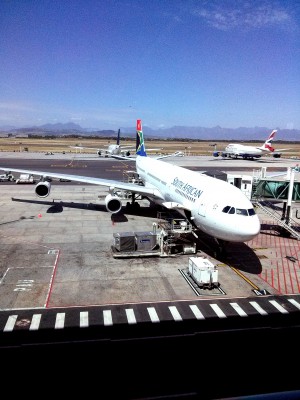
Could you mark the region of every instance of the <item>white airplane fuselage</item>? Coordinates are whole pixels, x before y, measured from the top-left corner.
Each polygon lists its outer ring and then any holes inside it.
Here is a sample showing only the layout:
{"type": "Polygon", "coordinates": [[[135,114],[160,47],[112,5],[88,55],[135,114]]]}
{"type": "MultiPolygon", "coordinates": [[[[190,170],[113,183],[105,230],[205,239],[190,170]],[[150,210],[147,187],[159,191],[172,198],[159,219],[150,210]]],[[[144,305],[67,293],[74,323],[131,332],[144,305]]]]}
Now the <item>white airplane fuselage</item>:
{"type": "Polygon", "coordinates": [[[260,157],[264,154],[269,152],[267,150],[263,151],[253,146],[245,146],[237,144],[228,144],[230,145],[226,146],[225,151],[229,156],[241,156],[246,155],[250,157],[260,157]]]}
{"type": "Polygon", "coordinates": [[[162,196],[161,200],[156,198],[152,198],[155,202],[170,208],[174,208],[182,214],[189,217],[196,226],[201,230],[219,239],[236,242],[245,242],[253,239],[260,232],[260,222],[251,202],[240,189],[228,183],[209,176],[161,161],[145,157],[138,156],[136,160],[136,168],[138,173],[146,187],[151,187],[158,190],[162,196]]]}

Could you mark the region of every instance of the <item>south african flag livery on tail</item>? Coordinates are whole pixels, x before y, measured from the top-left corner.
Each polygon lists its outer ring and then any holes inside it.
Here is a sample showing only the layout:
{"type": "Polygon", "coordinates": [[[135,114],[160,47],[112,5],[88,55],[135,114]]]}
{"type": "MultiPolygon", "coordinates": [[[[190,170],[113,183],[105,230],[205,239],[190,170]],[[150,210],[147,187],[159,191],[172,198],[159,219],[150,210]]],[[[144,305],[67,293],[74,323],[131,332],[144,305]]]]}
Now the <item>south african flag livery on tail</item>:
{"type": "Polygon", "coordinates": [[[143,133],[142,128],[142,124],[141,120],[137,120],[136,135],[136,155],[143,156],[147,156],[145,147],[143,133]]]}

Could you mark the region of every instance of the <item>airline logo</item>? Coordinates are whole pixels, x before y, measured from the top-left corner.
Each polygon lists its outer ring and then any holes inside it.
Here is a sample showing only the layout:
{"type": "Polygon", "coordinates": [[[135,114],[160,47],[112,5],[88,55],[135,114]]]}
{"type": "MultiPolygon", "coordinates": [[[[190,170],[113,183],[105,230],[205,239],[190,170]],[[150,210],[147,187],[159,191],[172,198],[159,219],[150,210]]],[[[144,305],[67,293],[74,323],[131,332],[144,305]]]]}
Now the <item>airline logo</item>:
{"type": "Polygon", "coordinates": [[[144,141],[142,128],[142,124],[141,120],[137,120],[137,127],[136,131],[137,135],[136,142],[136,153],[142,156],[146,156],[146,154],[144,146],[144,141]]]}
{"type": "Polygon", "coordinates": [[[203,190],[201,190],[193,186],[186,182],[181,181],[181,180],[176,177],[171,184],[181,191],[181,193],[183,193],[194,198],[199,198],[203,192],[203,190]]]}
{"type": "Polygon", "coordinates": [[[278,131],[274,130],[273,130],[269,136],[269,137],[266,141],[264,145],[264,148],[272,152],[275,150],[272,146],[272,142],[274,138],[275,134],[278,131]]]}

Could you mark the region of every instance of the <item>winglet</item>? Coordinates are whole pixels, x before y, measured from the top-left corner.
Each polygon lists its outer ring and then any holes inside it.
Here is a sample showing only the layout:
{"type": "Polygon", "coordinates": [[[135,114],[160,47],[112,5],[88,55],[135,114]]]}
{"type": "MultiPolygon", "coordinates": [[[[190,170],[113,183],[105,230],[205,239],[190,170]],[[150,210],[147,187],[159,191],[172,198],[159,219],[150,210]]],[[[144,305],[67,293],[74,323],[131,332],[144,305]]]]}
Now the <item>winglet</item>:
{"type": "Polygon", "coordinates": [[[136,155],[143,156],[147,156],[145,147],[143,134],[142,127],[142,122],[141,120],[137,120],[136,135],[136,155]]]}

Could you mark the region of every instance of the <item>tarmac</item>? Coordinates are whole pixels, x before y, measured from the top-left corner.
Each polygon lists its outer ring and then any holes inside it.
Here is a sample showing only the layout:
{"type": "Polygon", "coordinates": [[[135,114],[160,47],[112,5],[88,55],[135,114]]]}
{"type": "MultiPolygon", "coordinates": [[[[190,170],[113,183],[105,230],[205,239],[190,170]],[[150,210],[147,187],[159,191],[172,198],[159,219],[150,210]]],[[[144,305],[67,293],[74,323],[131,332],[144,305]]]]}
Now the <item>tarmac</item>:
{"type": "MultiPolygon", "coordinates": [[[[112,248],[115,244],[115,236],[127,232],[149,233],[159,229],[160,218],[156,210],[150,207],[147,200],[141,200],[139,212],[125,211],[113,216],[105,210],[104,201],[107,189],[99,186],[67,183],[53,183],[50,196],[45,199],[36,198],[33,184],[2,183],[0,188],[1,194],[0,222],[1,226],[0,241],[1,250],[0,267],[0,310],[86,306],[112,304],[172,301],[198,299],[247,297],[268,294],[280,295],[300,293],[300,242],[294,238],[282,236],[276,223],[259,209],[255,209],[261,221],[261,232],[254,240],[244,243],[227,243],[225,255],[219,256],[211,239],[200,235],[198,240],[192,235],[189,239],[196,248],[196,253],[176,254],[166,256],[114,258],[112,248]],[[195,289],[194,283],[190,281],[187,272],[190,257],[205,257],[217,267],[220,289],[195,289]]],[[[295,160],[270,160],[264,161],[222,160],[195,157],[173,157],[168,161],[204,171],[212,166],[224,170],[251,174],[251,170],[265,166],[269,169],[281,171],[295,165],[295,160]]],[[[66,160],[74,160],[74,156],[61,154],[50,156],[39,154],[1,153],[1,164],[21,160],[28,164],[28,168],[34,169],[35,160],[66,160]]],[[[93,156],[77,155],[76,160],[86,163],[86,172],[91,161],[95,162],[115,173],[113,166],[118,167],[118,160],[102,160],[93,156]]],[[[282,204],[277,204],[278,209],[282,209],[282,204]]]]}
{"type": "MultiPolygon", "coordinates": [[[[43,384],[50,375],[49,390],[57,393],[57,380],[67,392],[78,396],[79,390],[92,394],[96,392],[108,399],[200,399],[237,398],[267,394],[289,398],[299,398],[299,376],[297,368],[290,368],[299,357],[298,347],[300,300],[299,270],[300,242],[293,237],[283,236],[274,220],[257,207],[256,211],[261,221],[261,232],[254,240],[244,243],[227,243],[224,254],[219,255],[211,238],[199,234],[198,240],[192,234],[190,240],[196,243],[196,254],[173,253],[169,256],[147,256],[115,258],[112,249],[117,235],[127,232],[160,232],[161,215],[143,199],[138,210],[128,210],[124,207],[118,215],[107,213],[104,203],[107,188],[78,183],[53,181],[50,196],[40,199],[34,193],[34,184],[0,183],[0,352],[3,365],[16,365],[16,369],[5,368],[4,382],[22,387],[30,382],[43,384]],[[220,287],[200,290],[187,273],[189,257],[205,257],[217,267],[220,287]],[[30,361],[30,368],[24,368],[24,361],[30,361]]],[[[92,155],[9,153],[0,152],[0,166],[62,172],[121,180],[135,164],[109,159],[100,159],[92,155]]],[[[261,160],[257,161],[229,160],[193,156],[166,159],[196,171],[223,171],[236,174],[255,174],[263,167],[272,172],[283,172],[296,164],[295,160],[261,160]]],[[[297,215],[298,203],[292,203],[293,215],[297,215]]],[[[278,212],[282,211],[282,203],[275,203],[278,212]]]]}

